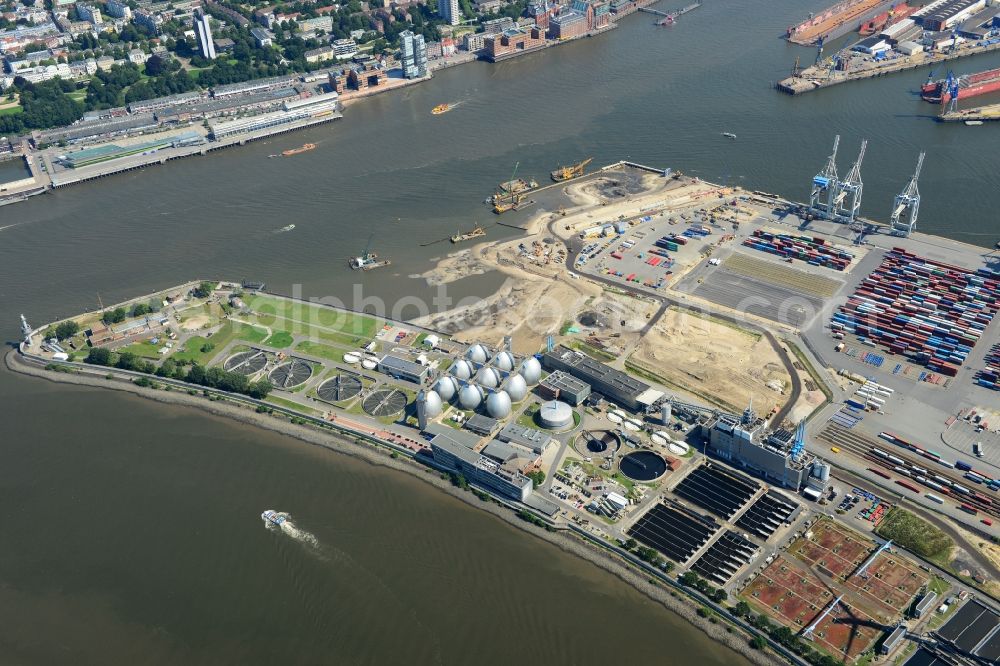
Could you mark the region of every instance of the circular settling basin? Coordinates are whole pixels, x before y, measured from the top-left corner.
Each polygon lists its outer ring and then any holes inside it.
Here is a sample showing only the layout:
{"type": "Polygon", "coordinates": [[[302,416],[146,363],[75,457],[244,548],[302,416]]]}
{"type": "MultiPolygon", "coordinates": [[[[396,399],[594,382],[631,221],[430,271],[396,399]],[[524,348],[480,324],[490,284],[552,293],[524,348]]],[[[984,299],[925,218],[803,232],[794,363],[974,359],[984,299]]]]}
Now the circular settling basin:
{"type": "Polygon", "coordinates": [[[649,482],[657,479],[664,475],[667,469],[667,464],[663,457],[651,451],[637,451],[623,457],[619,466],[622,473],[631,480],[641,482],[649,482]]]}
{"type": "Polygon", "coordinates": [[[594,454],[600,454],[608,452],[616,452],[620,447],[620,440],[618,436],[609,431],[588,431],[583,434],[583,439],[587,451],[594,454]]]}

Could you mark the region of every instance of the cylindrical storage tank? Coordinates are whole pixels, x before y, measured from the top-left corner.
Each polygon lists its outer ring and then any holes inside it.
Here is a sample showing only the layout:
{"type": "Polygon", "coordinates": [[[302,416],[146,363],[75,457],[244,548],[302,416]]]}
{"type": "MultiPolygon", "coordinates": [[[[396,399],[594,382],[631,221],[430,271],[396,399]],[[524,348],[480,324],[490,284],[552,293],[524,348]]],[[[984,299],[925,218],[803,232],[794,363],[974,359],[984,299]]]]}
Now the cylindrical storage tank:
{"type": "Polygon", "coordinates": [[[513,402],[520,402],[527,396],[527,386],[524,378],[520,375],[514,374],[507,383],[506,390],[513,402]]]}
{"type": "Polygon", "coordinates": [[[541,366],[538,360],[533,357],[529,357],[522,365],[520,372],[528,385],[532,385],[537,384],[541,376],[541,366]]]}
{"type": "Polygon", "coordinates": [[[538,413],[538,418],[541,425],[546,428],[553,429],[564,429],[573,425],[573,414],[572,409],[567,403],[560,401],[555,400],[543,403],[538,413]]]}
{"type": "Polygon", "coordinates": [[[470,363],[463,359],[458,359],[451,368],[451,374],[461,380],[469,380],[472,375],[473,369],[470,363]]]}
{"type": "Polygon", "coordinates": [[[362,359],[359,355],[352,353],[346,353],[342,356],[345,363],[354,364],[358,363],[362,359]]]}
{"type": "Polygon", "coordinates": [[[474,410],[482,403],[483,396],[481,389],[477,385],[469,384],[462,388],[459,394],[459,401],[462,408],[469,410],[474,410]]]}
{"type": "Polygon", "coordinates": [[[425,407],[427,418],[434,418],[440,415],[443,409],[442,400],[438,393],[432,389],[424,392],[425,407]]]}
{"type": "Polygon", "coordinates": [[[484,346],[480,344],[476,344],[469,348],[466,355],[468,359],[480,364],[485,363],[488,359],[488,353],[484,346]]]}
{"type": "Polygon", "coordinates": [[[496,388],[500,382],[500,376],[496,369],[492,368],[481,368],[477,374],[476,379],[479,384],[488,388],[496,388]]]}
{"type": "Polygon", "coordinates": [[[823,463],[817,465],[816,475],[818,479],[824,482],[828,482],[830,475],[830,465],[823,463]]]}
{"type": "Polygon", "coordinates": [[[451,401],[454,397],[458,390],[458,385],[455,379],[450,376],[444,376],[439,379],[435,385],[435,390],[442,400],[442,401],[447,402],[451,401]]]}
{"type": "Polygon", "coordinates": [[[661,423],[664,425],[669,425],[671,421],[672,415],[672,402],[665,402],[661,408],[661,423]]]}
{"type": "Polygon", "coordinates": [[[486,407],[490,416],[497,419],[502,419],[508,417],[511,412],[511,399],[507,393],[501,390],[488,396],[486,402],[486,407]]]}
{"type": "Polygon", "coordinates": [[[367,358],[362,361],[362,366],[366,369],[371,370],[377,368],[377,362],[373,359],[367,358]]]}
{"type": "Polygon", "coordinates": [[[514,358],[510,352],[506,351],[502,351],[494,358],[494,366],[506,372],[510,372],[514,366],[514,358]]]}

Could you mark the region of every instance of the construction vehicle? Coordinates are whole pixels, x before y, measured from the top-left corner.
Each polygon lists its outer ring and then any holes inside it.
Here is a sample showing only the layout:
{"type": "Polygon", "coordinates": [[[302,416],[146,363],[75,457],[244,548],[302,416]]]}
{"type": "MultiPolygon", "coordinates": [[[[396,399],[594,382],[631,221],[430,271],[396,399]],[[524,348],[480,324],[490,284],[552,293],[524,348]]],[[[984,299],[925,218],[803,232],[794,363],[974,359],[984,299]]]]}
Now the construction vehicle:
{"type": "Polygon", "coordinates": [[[585,168],[594,158],[588,158],[575,165],[569,166],[563,166],[551,172],[551,179],[556,182],[560,182],[576,178],[582,176],[585,168]]]}
{"type": "Polygon", "coordinates": [[[522,196],[518,193],[509,194],[505,195],[498,192],[493,196],[493,213],[500,214],[512,210],[516,210],[522,201],[522,196]]]}

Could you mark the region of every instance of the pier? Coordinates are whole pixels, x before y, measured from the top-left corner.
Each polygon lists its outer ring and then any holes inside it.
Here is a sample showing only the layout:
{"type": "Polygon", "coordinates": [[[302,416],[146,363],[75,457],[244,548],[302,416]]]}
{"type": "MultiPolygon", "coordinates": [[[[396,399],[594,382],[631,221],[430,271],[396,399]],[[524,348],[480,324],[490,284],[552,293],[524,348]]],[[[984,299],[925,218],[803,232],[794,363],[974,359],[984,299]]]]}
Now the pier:
{"type": "Polygon", "coordinates": [[[1000,121],[1000,103],[944,113],[936,118],[941,122],[987,122],[1000,121]]]}

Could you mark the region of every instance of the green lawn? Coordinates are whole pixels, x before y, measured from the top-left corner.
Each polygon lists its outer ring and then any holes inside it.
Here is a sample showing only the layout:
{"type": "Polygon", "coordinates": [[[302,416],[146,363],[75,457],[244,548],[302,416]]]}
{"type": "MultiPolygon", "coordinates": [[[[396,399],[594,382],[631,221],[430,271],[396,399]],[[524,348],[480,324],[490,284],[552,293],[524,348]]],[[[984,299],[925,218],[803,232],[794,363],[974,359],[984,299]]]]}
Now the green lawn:
{"type": "Polygon", "coordinates": [[[13,115],[17,114],[22,113],[23,109],[20,105],[15,105],[10,107],[0,108],[0,116],[9,115],[13,115]]]}
{"type": "Polygon", "coordinates": [[[350,349],[345,349],[308,341],[304,341],[295,346],[295,350],[315,356],[328,359],[337,362],[343,362],[343,357],[346,352],[351,351],[350,349]]]}
{"type": "Polygon", "coordinates": [[[299,403],[274,396],[268,396],[265,401],[305,414],[317,416],[323,413],[312,408],[301,405],[299,403]]]}
{"type": "Polygon", "coordinates": [[[278,330],[262,342],[270,347],[279,348],[285,348],[291,346],[294,340],[291,334],[286,331],[278,330]]]}
{"type": "Polygon", "coordinates": [[[134,343],[118,351],[123,352],[129,352],[143,358],[154,360],[159,360],[162,356],[158,352],[162,345],[154,345],[147,341],[134,343]]]}
{"type": "Polygon", "coordinates": [[[220,350],[233,340],[238,339],[257,344],[261,343],[267,336],[267,332],[259,328],[227,321],[216,333],[209,337],[193,336],[186,342],[184,351],[179,351],[171,356],[177,360],[189,360],[204,365],[220,350]],[[205,347],[210,342],[213,348],[205,347]]]}
{"type": "Polygon", "coordinates": [[[317,305],[295,302],[264,295],[257,295],[248,299],[247,306],[256,312],[260,323],[270,326],[269,320],[290,319],[309,324],[313,323],[326,328],[367,339],[374,336],[381,324],[375,319],[368,316],[342,312],[317,305]]]}

